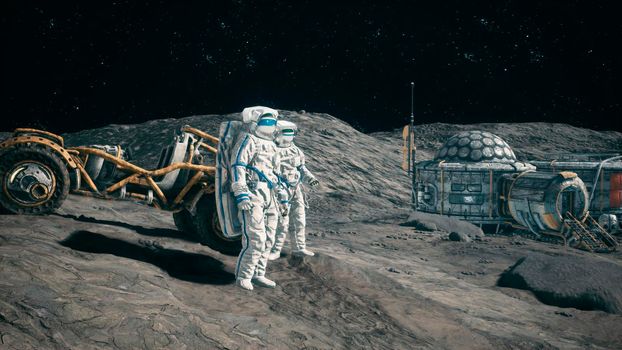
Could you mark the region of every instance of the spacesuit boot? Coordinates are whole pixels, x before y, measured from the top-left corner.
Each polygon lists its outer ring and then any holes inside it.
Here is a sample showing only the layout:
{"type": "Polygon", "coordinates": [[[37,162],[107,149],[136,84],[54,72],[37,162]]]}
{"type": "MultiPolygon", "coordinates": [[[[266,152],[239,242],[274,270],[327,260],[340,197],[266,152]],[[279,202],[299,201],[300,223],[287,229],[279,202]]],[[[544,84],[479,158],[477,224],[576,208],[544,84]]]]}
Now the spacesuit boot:
{"type": "Polygon", "coordinates": [[[315,253],[306,249],[301,249],[303,250],[296,250],[291,253],[295,256],[315,256],[315,253]]]}
{"type": "MultiPolygon", "coordinates": [[[[278,178],[274,172],[279,166],[278,157],[275,144],[272,140],[276,122],[276,113],[263,113],[257,116],[257,122],[251,125],[251,132],[239,141],[234,152],[235,161],[232,165],[231,170],[232,182],[231,187],[234,193],[239,211],[239,220],[242,225],[242,249],[237,261],[235,273],[240,287],[247,289],[248,281],[261,286],[274,287],[275,283],[265,277],[266,268],[270,249],[273,245],[278,219],[277,199],[275,194],[278,178]]],[[[277,194],[281,201],[286,201],[286,195],[284,191],[277,194]]]]}
{"type": "Polygon", "coordinates": [[[272,261],[277,259],[280,258],[281,254],[280,250],[278,251],[271,251],[269,255],[268,260],[272,261]]]}
{"type": "Polygon", "coordinates": [[[252,283],[253,283],[259,286],[269,288],[274,288],[276,287],[276,283],[273,281],[269,279],[264,276],[257,276],[252,279],[252,283]]]}
{"type": "Polygon", "coordinates": [[[243,289],[251,291],[254,289],[250,279],[242,279],[238,278],[237,280],[236,278],[236,285],[242,288],[243,289]]]}
{"type": "Polygon", "coordinates": [[[279,220],[275,241],[270,254],[270,259],[278,259],[286,238],[289,233],[292,249],[292,254],[300,256],[314,256],[314,253],[306,249],[306,235],[305,231],[306,221],[306,203],[303,188],[303,181],[313,187],[319,184],[311,172],[306,168],[304,153],[292,142],[297,129],[295,124],[288,121],[281,120],[277,122],[277,135],[275,140],[279,156],[281,182],[285,184],[288,191],[289,205],[289,215],[283,216],[279,220]],[[290,226],[293,226],[293,230],[290,230],[290,226]]]}

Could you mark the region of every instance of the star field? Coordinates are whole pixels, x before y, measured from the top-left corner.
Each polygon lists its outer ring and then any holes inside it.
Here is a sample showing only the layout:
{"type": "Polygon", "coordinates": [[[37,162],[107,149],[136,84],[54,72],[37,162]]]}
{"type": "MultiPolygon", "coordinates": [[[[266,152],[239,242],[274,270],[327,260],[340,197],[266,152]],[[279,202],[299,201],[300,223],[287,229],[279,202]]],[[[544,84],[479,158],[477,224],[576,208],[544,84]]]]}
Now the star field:
{"type": "Polygon", "coordinates": [[[2,3],[2,96],[3,130],[27,124],[55,131],[69,131],[115,123],[134,123],[157,118],[240,111],[245,105],[266,104],[277,108],[332,113],[364,131],[387,130],[404,125],[410,113],[409,83],[415,81],[415,111],[417,123],[442,122],[454,123],[544,121],[561,122],[598,129],[622,129],[615,121],[621,116],[619,50],[622,34],[622,25],[614,9],[615,2],[561,1],[507,1],[491,2],[379,2],[365,1],[329,2],[191,1],[35,2],[13,1],[2,3]]]}

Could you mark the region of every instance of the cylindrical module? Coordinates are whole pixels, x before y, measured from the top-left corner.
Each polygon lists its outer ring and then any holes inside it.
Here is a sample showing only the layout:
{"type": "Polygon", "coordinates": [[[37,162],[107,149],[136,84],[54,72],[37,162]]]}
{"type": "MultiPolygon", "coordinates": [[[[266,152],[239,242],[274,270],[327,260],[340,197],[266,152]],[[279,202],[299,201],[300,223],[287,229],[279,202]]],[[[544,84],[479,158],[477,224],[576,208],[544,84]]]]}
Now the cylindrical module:
{"type": "Polygon", "coordinates": [[[535,233],[550,231],[561,231],[564,218],[568,212],[577,218],[582,218],[587,214],[589,202],[589,196],[585,185],[575,172],[563,172],[555,173],[530,171],[515,175],[506,175],[504,180],[509,182],[508,191],[506,195],[507,210],[518,223],[528,228],[535,233]]]}

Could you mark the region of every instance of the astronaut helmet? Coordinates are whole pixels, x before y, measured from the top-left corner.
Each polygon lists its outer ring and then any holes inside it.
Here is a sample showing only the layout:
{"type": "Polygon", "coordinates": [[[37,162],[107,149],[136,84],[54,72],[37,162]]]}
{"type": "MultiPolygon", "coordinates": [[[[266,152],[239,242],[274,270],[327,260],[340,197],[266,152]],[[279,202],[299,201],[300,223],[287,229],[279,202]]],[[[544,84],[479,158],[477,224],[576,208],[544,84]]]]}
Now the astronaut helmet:
{"type": "Polygon", "coordinates": [[[250,131],[255,135],[261,138],[269,140],[273,140],[276,129],[276,124],[278,116],[278,111],[268,107],[258,106],[250,107],[244,109],[242,113],[243,121],[245,123],[250,123],[250,131]]]}
{"type": "Polygon", "coordinates": [[[278,120],[276,126],[276,132],[275,143],[280,147],[289,147],[293,141],[295,136],[297,135],[297,127],[295,123],[289,121],[283,120],[278,120]]]}
{"type": "Polygon", "coordinates": [[[255,135],[261,138],[269,140],[274,140],[274,137],[276,129],[277,117],[271,113],[263,113],[258,119],[256,123],[251,124],[251,129],[255,135]]]}

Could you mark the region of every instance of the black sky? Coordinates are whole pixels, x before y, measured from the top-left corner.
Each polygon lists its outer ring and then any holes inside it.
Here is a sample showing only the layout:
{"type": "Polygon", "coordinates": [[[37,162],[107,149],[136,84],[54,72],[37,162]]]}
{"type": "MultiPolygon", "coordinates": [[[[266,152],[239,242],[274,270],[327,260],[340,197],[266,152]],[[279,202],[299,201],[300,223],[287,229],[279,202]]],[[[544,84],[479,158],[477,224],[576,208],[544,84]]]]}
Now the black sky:
{"type": "Polygon", "coordinates": [[[326,112],[342,118],[363,131],[387,130],[403,125],[409,117],[409,82],[415,81],[415,113],[418,124],[437,121],[454,123],[544,121],[561,122],[597,129],[622,129],[620,46],[622,42],[622,22],[615,1],[382,1],[314,2],[222,1],[2,1],[1,10],[2,131],[19,126],[35,126],[54,131],[72,131],[115,123],[134,123],[156,118],[235,112],[249,105],[262,104],[284,109],[326,112]]]}

